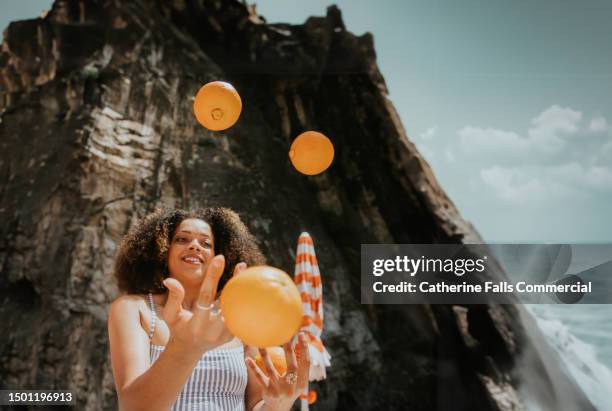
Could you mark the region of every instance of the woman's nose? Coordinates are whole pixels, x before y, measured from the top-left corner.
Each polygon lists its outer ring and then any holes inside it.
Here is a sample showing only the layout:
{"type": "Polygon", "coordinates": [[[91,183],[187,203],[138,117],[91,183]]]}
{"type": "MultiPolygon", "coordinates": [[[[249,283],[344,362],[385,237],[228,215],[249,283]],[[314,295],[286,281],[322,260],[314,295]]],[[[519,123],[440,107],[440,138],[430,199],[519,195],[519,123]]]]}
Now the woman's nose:
{"type": "Polygon", "coordinates": [[[195,239],[190,243],[189,248],[192,249],[196,249],[200,248],[201,249],[203,248],[199,243],[197,239],[195,239]]]}

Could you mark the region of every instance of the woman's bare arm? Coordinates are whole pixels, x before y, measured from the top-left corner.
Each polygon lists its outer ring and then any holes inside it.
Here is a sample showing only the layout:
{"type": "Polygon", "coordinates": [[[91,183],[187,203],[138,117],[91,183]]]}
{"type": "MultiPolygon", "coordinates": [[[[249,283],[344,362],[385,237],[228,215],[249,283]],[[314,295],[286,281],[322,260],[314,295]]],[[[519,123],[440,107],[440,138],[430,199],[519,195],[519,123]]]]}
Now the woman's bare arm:
{"type": "Polygon", "coordinates": [[[140,324],[139,303],[139,297],[127,295],[119,298],[112,303],[109,311],[108,326],[112,367],[118,396],[120,409],[126,411],[137,411],[141,410],[154,411],[167,411],[176,400],[182,388],[202,354],[191,350],[184,350],[175,342],[171,339],[158,359],[151,366],[149,357],[150,347],[148,336],[140,324]]]}

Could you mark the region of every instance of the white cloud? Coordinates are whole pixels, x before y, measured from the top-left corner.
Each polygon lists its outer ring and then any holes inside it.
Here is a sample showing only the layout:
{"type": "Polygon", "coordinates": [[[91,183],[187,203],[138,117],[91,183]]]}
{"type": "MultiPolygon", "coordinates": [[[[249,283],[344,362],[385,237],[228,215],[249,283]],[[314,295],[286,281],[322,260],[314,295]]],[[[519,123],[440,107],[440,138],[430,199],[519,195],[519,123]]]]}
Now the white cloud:
{"type": "Polygon", "coordinates": [[[481,179],[487,184],[495,188],[508,187],[512,182],[512,177],[511,173],[509,169],[495,166],[491,168],[485,169],[480,172],[481,179]]]}
{"type": "Polygon", "coordinates": [[[580,188],[592,189],[594,190],[612,192],[612,169],[601,166],[584,166],[575,162],[574,163],[564,164],[552,167],[549,167],[544,170],[548,179],[557,181],[580,188]]]}
{"type": "Polygon", "coordinates": [[[501,167],[495,166],[481,170],[480,179],[493,190],[499,198],[518,204],[531,205],[550,203],[561,200],[570,200],[578,196],[582,197],[600,193],[612,194],[612,169],[601,166],[594,166],[586,167],[576,162],[572,163],[538,167],[534,166],[501,167]]]}
{"type": "Polygon", "coordinates": [[[430,140],[437,134],[438,130],[438,126],[432,126],[434,127],[430,127],[425,131],[419,134],[419,137],[423,140],[430,140]]]}
{"type": "Polygon", "coordinates": [[[490,187],[500,199],[516,204],[530,204],[538,203],[542,200],[543,194],[547,197],[551,194],[545,192],[554,189],[558,189],[558,187],[547,187],[537,178],[529,178],[522,170],[502,167],[492,167],[487,169],[481,170],[480,177],[484,183],[490,187]]]}
{"type": "Polygon", "coordinates": [[[539,134],[543,133],[548,134],[568,133],[569,134],[576,133],[579,128],[579,123],[582,118],[582,112],[568,108],[564,108],[557,105],[553,105],[545,110],[532,120],[533,128],[529,130],[532,136],[531,130],[534,130],[534,133],[539,134]]]}
{"type": "Polygon", "coordinates": [[[552,155],[558,153],[564,148],[565,144],[564,135],[574,135],[579,129],[579,124],[582,118],[582,113],[578,111],[568,108],[563,108],[557,105],[553,105],[541,113],[531,121],[532,127],[528,129],[528,134],[535,148],[541,153],[552,155]]]}
{"type": "Polygon", "coordinates": [[[605,117],[599,116],[592,119],[591,120],[589,124],[588,130],[594,133],[602,133],[606,132],[609,128],[609,126],[605,117]]]}
{"type": "Polygon", "coordinates": [[[458,131],[463,152],[480,154],[484,152],[488,154],[506,154],[510,153],[520,154],[529,149],[530,143],[526,138],[522,137],[515,133],[491,128],[485,129],[471,126],[467,126],[458,131]]]}
{"type": "Polygon", "coordinates": [[[570,108],[565,108],[558,105],[553,105],[543,111],[531,120],[531,125],[525,135],[512,131],[490,128],[482,128],[469,125],[457,131],[461,148],[464,153],[481,157],[485,156],[509,164],[519,162],[542,163],[556,157],[567,149],[568,137],[576,135],[583,131],[580,125],[583,116],[581,112],[570,108]]]}

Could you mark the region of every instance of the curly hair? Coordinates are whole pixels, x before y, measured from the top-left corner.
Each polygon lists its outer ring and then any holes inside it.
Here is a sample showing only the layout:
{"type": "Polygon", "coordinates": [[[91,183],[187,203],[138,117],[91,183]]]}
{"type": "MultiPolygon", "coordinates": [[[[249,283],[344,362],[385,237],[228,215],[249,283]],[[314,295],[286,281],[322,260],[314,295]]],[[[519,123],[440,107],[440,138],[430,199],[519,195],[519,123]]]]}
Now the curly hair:
{"type": "Polygon", "coordinates": [[[248,266],[265,264],[265,259],[253,237],[236,212],[228,208],[218,207],[211,207],[188,211],[180,209],[158,209],[145,217],[132,227],[122,240],[115,259],[114,274],[120,291],[130,294],[157,293],[164,292],[166,288],[161,281],[170,276],[168,265],[168,253],[174,232],[183,220],[190,218],[201,219],[210,225],[214,236],[215,254],[223,254],[226,262],[224,272],[219,281],[218,290],[220,291],[232,275],[235,265],[244,261],[248,266]]]}

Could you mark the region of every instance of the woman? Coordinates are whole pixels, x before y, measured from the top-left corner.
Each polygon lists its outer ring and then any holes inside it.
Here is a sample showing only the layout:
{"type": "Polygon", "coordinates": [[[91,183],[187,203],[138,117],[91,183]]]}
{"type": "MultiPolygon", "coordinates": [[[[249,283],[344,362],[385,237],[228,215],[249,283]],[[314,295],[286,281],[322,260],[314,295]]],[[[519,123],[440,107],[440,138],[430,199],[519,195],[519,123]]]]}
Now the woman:
{"type": "Polygon", "coordinates": [[[123,240],[116,258],[115,273],[119,288],[124,293],[110,305],[108,325],[112,366],[121,410],[215,410],[288,411],[308,382],[308,356],[306,339],[300,334],[294,353],[289,343],[284,345],[288,373],[279,377],[265,350],[259,350],[266,368],[265,373],[255,364],[256,349],[244,345],[227,330],[217,303],[218,293],[232,275],[237,275],[249,265],[263,264],[265,260],[251,235],[236,213],[226,208],[207,208],[189,212],[178,210],[157,210],[135,225],[123,240]]]}

